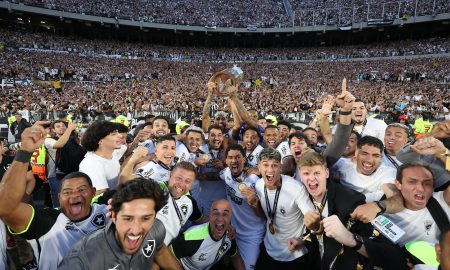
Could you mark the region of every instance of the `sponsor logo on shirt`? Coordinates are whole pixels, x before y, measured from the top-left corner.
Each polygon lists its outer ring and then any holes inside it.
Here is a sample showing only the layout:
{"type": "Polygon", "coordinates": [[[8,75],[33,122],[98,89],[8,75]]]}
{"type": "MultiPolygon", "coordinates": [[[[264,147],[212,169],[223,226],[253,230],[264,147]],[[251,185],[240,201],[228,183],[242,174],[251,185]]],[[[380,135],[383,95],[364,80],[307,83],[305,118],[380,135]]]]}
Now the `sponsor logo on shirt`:
{"type": "Polygon", "coordinates": [[[237,203],[235,204],[241,205],[243,201],[243,199],[237,196],[236,197],[236,192],[231,186],[227,185],[226,184],[226,188],[227,194],[233,202],[237,203]]]}
{"type": "Polygon", "coordinates": [[[78,228],[72,223],[74,222],[68,221],[66,225],[65,224],[65,229],[69,231],[71,230],[74,231],[78,231],[78,228]]]}
{"type": "Polygon", "coordinates": [[[206,261],[206,259],[207,253],[201,253],[198,258],[198,261],[206,261]]]}
{"type": "Polygon", "coordinates": [[[168,210],[169,206],[166,204],[161,211],[162,211],[162,214],[167,215],[168,214],[168,210]]]}

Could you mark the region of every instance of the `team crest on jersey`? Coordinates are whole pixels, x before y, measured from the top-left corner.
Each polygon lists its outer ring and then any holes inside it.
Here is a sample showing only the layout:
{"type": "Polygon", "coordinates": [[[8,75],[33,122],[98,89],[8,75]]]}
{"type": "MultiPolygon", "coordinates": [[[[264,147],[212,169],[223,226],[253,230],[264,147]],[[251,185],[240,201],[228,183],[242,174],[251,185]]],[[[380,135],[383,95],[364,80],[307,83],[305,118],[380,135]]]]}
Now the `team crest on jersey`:
{"type": "Polygon", "coordinates": [[[95,226],[100,228],[104,227],[106,222],[106,218],[104,214],[102,213],[98,213],[91,219],[91,223],[95,226]]]}
{"type": "Polygon", "coordinates": [[[229,244],[226,240],[222,245],[220,249],[220,253],[222,253],[226,252],[229,247],[229,244]]]}
{"type": "Polygon", "coordinates": [[[251,154],[247,157],[248,161],[252,161],[254,157],[253,158],[253,154],[252,156],[251,154]]]}
{"type": "Polygon", "coordinates": [[[286,155],[287,151],[288,150],[284,147],[282,147],[282,153],[286,155]]]}
{"type": "Polygon", "coordinates": [[[7,165],[3,167],[4,171],[7,171],[11,165],[12,164],[7,164],[7,165]]]}
{"type": "Polygon", "coordinates": [[[188,206],[186,204],[182,204],[180,208],[184,216],[185,215],[187,214],[188,206]]]}
{"type": "Polygon", "coordinates": [[[280,209],[281,214],[285,215],[285,210],[282,206],[280,209]]]}
{"type": "Polygon", "coordinates": [[[145,257],[150,258],[152,255],[154,251],[155,247],[155,240],[148,240],[148,241],[147,245],[142,248],[142,252],[145,257]]]}
{"type": "Polygon", "coordinates": [[[431,220],[426,220],[424,221],[424,225],[426,232],[426,234],[429,235],[431,228],[433,224],[433,221],[431,220]]]}

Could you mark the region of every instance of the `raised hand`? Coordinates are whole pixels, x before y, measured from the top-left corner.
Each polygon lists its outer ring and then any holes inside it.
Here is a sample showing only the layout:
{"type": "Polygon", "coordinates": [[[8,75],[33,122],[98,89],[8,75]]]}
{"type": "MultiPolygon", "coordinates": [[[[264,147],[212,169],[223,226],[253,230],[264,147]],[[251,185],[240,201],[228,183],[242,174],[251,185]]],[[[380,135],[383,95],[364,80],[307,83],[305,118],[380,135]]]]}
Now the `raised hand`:
{"type": "Polygon", "coordinates": [[[50,124],[50,121],[38,121],[31,127],[25,129],[21,135],[21,144],[20,149],[29,152],[34,152],[34,150],[40,147],[44,142],[46,137],[46,133],[44,128],[43,125],[50,124]]]}
{"type": "Polygon", "coordinates": [[[345,78],[344,78],[342,82],[342,91],[340,95],[336,98],[336,103],[341,109],[341,111],[343,111],[347,112],[352,110],[352,107],[355,100],[355,98],[351,93],[347,91],[347,82],[345,78]]]}
{"type": "Polygon", "coordinates": [[[327,116],[333,112],[332,109],[335,103],[335,100],[333,96],[329,95],[326,96],[328,97],[325,97],[322,107],[320,111],[320,112],[323,116],[327,116]]]}
{"type": "Polygon", "coordinates": [[[417,141],[412,145],[411,146],[411,150],[412,150],[417,153],[423,155],[435,155],[444,154],[447,150],[447,149],[441,141],[433,137],[427,137],[420,139],[417,141]]]}
{"type": "Polygon", "coordinates": [[[436,124],[435,124],[430,134],[432,136],[439,139],[450,137],[450,120],[445,120],[436,124]]]}
{"type": "Polygon", "coordinates": [[[147,148],[143,146],[138,146],[134,151],[129,161],[129,162],[133,164],[137,163],[141,161],[147,156],[148,152],[148,148],[147,148]]]}

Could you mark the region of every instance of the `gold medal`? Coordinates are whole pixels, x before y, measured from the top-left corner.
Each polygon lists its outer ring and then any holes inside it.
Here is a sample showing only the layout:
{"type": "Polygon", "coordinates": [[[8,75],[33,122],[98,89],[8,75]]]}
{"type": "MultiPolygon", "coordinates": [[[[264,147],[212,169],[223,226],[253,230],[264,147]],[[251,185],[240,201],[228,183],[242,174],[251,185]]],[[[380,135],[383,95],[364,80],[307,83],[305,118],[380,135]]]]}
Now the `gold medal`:
{"type": "Polygon", "coordinates": [[[269,230],[271,234],[275,234],[275,228],[272,222],[270,223],[269,224],[269,230]]]}
{"type": "Polygon", "coordinates": [[[238,186],[239,191],[241,191],[241,192],[247,187],[246,184],[242,183],[239,183],[238,186]]]}

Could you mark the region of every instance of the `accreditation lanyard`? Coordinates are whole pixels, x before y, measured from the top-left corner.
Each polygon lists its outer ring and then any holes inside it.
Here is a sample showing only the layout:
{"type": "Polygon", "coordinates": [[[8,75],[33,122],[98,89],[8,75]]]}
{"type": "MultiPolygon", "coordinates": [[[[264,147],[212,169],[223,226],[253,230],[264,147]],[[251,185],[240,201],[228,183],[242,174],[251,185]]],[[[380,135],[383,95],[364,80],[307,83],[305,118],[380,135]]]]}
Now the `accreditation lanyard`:
{"type": "Polygon", "coordinates": [[[183,225],[183,217],[179,208],[174,198],[171,196],[172,201],[176,212],[180,222],[180,225],[183,225]]]}
{"type": "MultiPolygon", "coordinates": [[[[273,228],[274,221],[276,213],[277,206],[281,189],[282,185],[282,180],[280,177],[280,184],[277,188],[274,201],[273,209],[271,208],[266,186],[264,188],[265,197],[266,203],[266,207],[268,215],[270,222],[269,227],[273,228]]],[[[271,231],[272,235],[273,234],[275,233],[271,231]]]]}
{"type": "Polygon", "coordinates": [[[384,153],[385,155],[392,164],[393,164],[396,169],[398,169],[399,165],[392,157],[388,154],[386,149],[384,149],[384,153]]]}
{"type": "Polygon", "coordinates": [[[222,238],[222,240],[218,250],[217,251],[214,261],[211,265],[214,265],[220,258],[220,257],[224,251],[222,248],[224,245],[227,235],[227,234],[226,232],[222,238]]]}

